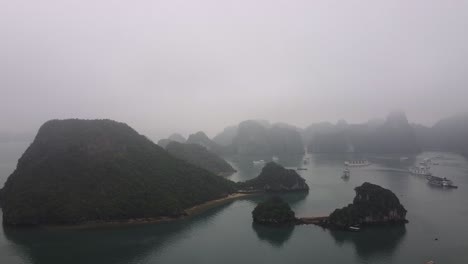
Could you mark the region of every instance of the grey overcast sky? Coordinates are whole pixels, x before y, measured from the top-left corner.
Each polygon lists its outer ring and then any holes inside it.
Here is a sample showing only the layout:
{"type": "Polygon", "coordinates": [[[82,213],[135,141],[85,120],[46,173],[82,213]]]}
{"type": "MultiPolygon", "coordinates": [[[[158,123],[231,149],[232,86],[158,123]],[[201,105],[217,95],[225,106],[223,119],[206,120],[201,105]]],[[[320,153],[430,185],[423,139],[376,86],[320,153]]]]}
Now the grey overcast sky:
{"type": "Polygon", "coordinates": [[[35,130],[46,120],[57,118],[109,118],[125,122],[152,138],[163,137],[175,131],[185,134],[204,129],[211,137],[226,126],[246,119],[259,118],[305,126],[313,122],[328,120],[334,122],[342,118],[352,122],[360,122],[375,117],[382,117],[394,109],[404,110],[412,121],[429,124],[442,117],[468,110],[468,1],[434,0],[342,0],[338,1],[210,0],[164,1],[70,0],[2,0],[0,6],[0,130],[13,131],[35,130]]]}

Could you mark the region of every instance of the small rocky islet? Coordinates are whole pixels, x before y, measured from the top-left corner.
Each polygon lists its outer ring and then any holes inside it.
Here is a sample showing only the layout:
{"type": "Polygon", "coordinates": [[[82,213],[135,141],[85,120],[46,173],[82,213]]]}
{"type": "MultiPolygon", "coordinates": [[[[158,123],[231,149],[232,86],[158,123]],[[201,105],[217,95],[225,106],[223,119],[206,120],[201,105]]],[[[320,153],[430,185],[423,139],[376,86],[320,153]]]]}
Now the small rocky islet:
{"type": "Polygon", "coordinates": [[[296,223],[296,219],[294,211],[292,211],[288,203],[284,202],[279,196],[273,196],[265,201],[258,204],[252,212],[253,222],[258,224],[271,225],[290,225],[296,223]]]}
{"type": "Polygon", "coordinates": [[[278,197],[271,198],[257,205],[252,213],[253,223],[272,225],[313,224],[332,229],[355,230],[359,227],[374,225],[389,225],[403,224],[407,223],[406,216],[407,211],[399,201],[395,194],[389,190],[377,185],[366,182],[355,188],[356,194],[352,204],[340,209],[337,209],[327,217],[312,217],[296,218],[294,212],[290,209],[289,205],[278,197]]]}
{"type": "Polygon", "coordinates": [[[251,191],[282,192],[309,191],[309,187],[306,182],[296,171],[291,169],[287,169],[278,164],[274,162],[268,162],[263,168],[259,176],[253,179],[249,180],[245,182],[238,183],[240,190],[251,191]]]}

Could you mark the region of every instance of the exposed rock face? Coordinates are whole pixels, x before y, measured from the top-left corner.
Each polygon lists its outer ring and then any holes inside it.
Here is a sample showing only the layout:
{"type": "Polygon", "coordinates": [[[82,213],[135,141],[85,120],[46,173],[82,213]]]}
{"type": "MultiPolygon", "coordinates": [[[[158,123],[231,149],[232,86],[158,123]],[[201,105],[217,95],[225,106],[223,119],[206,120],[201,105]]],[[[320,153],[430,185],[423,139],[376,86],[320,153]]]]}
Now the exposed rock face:
{"type": "Polygon", "coordinates": [[[255,223],[266,225],[291,225],[296,223],[295,213],[291,210],[290,206],[279,197],[274,196],[256,206],[252,213],[253,221],[255,223]]]}
{"type": "Polygon", "coordinates": [[[360,225],[385,224],[395,224],[406,223],[406,209],[401,205],[399,200],[394,193],[389,190],[367,182],[355,188],[356,194],[353,203],[341,209],[336,209],[330,216],[328,220],[331,226],[341,228],[346,228],[351,226],[360,225]]]}
{"type": "Polygon", "coordinates": [[[303,191],[308,191],[309,187],[306,183],[304,179],[295,171],[290,169],[286,169],[280,165],[274,162],[270,162],[265,165],[263,169],[259,176],[253,179],[240,184],[241,188],[247,189],[262,190],[273,192],[303,191]]]}
{"type": "Polygon", "coordinates": [[[85,120],[72,119],[48,121],[41,127],[33,142],[19,160],[16,170],[9,176],[2,191],[3,222],[9,225],[31,225],[74,224],[92,221],[111,221],[164,216],[178,216],[183,214],[186,208],[214,199],[220,198],[235,191],[235,184],[208,171],[176,158],[125,124],[109,120],[85,120]]]}
{"type": "Polygon", "coordinates": [[[196,144],[187,144],[175,142],[172,142],[167,145],[166,150],[172,155],[177,158],[181,159],[201,168],[205,169],[217,175],[222,176],[228,176],[232,174],[236,171],[232,166],[223,159],[214,153],[210,152],[204,147],[200,145],[196,144]]]}

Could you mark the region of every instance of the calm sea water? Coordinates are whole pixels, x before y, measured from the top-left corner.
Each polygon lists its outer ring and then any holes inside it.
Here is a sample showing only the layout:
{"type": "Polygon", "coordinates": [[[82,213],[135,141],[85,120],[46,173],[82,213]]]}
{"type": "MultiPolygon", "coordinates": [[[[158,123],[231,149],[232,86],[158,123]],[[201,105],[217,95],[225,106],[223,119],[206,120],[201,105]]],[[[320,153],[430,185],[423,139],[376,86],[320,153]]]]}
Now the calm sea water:
{"type": "MultiPolygon", "coordinates": [[[[0,229],[0,263],[113,263],[214,263],[361,263],[424,263],[430,260],[445,264],[468,263],[468,163],[464,158],[454,154],[425,152],[401,163],[399,157],[379,156],[362,157],[358,156],[314,154],[310,156],[310,163],[302,166],[302,157],[280,157],[280,163],[289,167],[305,166],[309,170],[300,172],[310,186],[309,194],[288,194],[283,196],[290,204],[298,216],[315,216],[324,215],[351,202],[354,196],[353,188],[367,181],[378,184],[395,192],[408,211],[409,224],[404,227],[391,227],[373,228],[357,233],[330,231],[314,226],[299,226],[279,229],[252,225],[251,212],[257,203],[265,198],[261,196],[232,202],[205,212],[190,219],[161,224],[83,229],[0,229]],[[460,188],[449,190],[431,187],[423,177],[407,174],[406,169],[424,158],[438,156],[439,166],[433,166],[434,174],[452,179],[460,188]],[[368,167],[352,169],[350,181],[344,181],[340,178],[344,160],[350,158],[369,158],[374,164],[368,167]]],[[[0,181],[1,185],[16,165],[16,161],[29,143],[10,143],[0,145],[0,181]]],[[[229,178],[238,181],[255,177],[262,168],[252,166],[251,161],[268,157],[252,157],[241,159],[229,159],[239,172],[229,178]]]]}

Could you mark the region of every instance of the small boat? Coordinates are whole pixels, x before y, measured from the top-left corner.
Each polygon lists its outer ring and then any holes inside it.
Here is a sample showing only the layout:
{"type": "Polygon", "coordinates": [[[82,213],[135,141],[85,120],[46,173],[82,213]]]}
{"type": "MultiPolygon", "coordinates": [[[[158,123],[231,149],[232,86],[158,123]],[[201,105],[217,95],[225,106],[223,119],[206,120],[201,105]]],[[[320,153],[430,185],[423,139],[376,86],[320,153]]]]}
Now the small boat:
{"type": "Polygon", "coordinates": [[[410,159],[407,157],[400,157],[400,161],[404,161],[410,159]]]}
{"type": "Polygon", "coordinates": [[[425,166],[421,166],[419,167],[414,167],[409,169],[409,172],[412,174],[426,176],[431,176],[432,174],[429,169],[429,168],[425,166]]]}
{"type": "Polygon", "coordinates": [[[367,160],[355,160],[353,161],[346,161],[344,162],[345,166],[356,167],[360,167],[369,166],[371,163],[367,160]]]}
{"type": "Polygon", "coordinates": [[[343,178],[349,178],[350,176],[350,172],[349,168],[345,168],[343,171],[342,179],[343,178]]]}
{"type": "Polygon", "coordinates": [[[459,188],[456,186],[452,184],[454,183],[450,180],[444,177],[442,178],[443,177],[430,176],[432,177],[428,177],[429,184],[440,187],[453,188],[459,188]]]}
{"type": "Polygon", "coordinates": [[[259,160],[257,161],[253,161],[253,164],[256,165],[264,165],[265,163],[265,161],[263,160],[259,160]]]}
{"type": "Polygon", "coordinates": [[[351,231],[357,232],[360,231],[360,227],[356,226],[351,226],[347,228],[351,231]]]}
{"type": "Polygon", "coordinates": [[[306,170],[308,169],[303,167],[299,167],[295,170],[306,170]]]}
{"type": "Polygon", "coordinates": [[[279,158],[277,156],[273,156],[272,159],[272,161],[277,162],[279,161],[279,158]]]}

